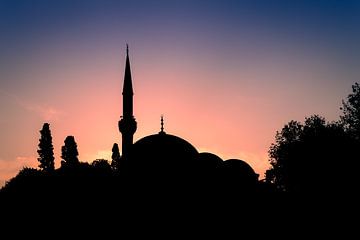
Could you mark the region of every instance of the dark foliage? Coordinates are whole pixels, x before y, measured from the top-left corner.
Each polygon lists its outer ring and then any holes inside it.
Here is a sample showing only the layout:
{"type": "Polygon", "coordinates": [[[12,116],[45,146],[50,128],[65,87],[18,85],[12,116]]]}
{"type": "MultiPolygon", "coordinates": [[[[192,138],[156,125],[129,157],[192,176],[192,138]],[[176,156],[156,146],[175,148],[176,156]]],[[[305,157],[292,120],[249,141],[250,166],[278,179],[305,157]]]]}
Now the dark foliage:
{"type": "Polygon", "coordinates": [[[110,164],[108,160],[104,159],[95,159],[97,160],[93,161],[91,165],[92,165],[93,169],[95,169],[99,174],[104,175],[111,176],[112,172],[112,169],[110,164]]]}
{"type": "Polygon", "coordinates": [[[295,121],[290,121],[282,130],[276,134],[276,142],[271,145],[269,152],[271,168],[266,173],[266,180],[271,183],[275,184],[277,188],[283,191],[299,193],[314,193],[318,194],[329,193],[337,193],[348,190],[352,191],[354,186],[355,180],[356,146],[356,142],[345,131],[341,124],[337,123],[326,123],[324,118],[316,115],[306,118],[304,125],[295,121]]]}
{"type": "Polygon", "coordinates": [[[62,163],[62,165],[67,165],[68,167],[72,167],[77,165],[79,164],[78,155],[77,145],[73,136],[67,136],[64,142],[65,144],[66,145],[62,146],[62,153],[61,158],[64,160],[60,163],[62,163]]]}
{"type": "Polygon", "coordinates": [[[359,83],[355,83],[352,87],[352,93],[348,95],[347,100],[342,102],[342,105],[341,110],[343,111],[343,115],[341,116],[341,120],[347,132],[353,137],[358,140],[360,140],[360,87],[359,83]]]}
{"type": "Polygon", "coordinates": [[[112,149],[112,154],[111,158],[112,158],[111,164],[111,168],[116,172],[118,172],[120,167],[120,157],[121,159],[119,148],[117,143],[114,143],[112,149]]]}
{"type": "Polygon", "coordinates": [[[49,123],[44,123],[43,126],[42,130],[40,130],[41,138],[40,137],[38,146],[39,148],[37,151],[39,155],[38,160],[40,163],[39,167],[45,171],[53,171],[54,169],[54,156],[52,140],[51,132],[49,127],[49,123]]]}
{"type": "Polygon", "coordinates": [[[352,87],[352,93],[347,97],[347,101],[343,101],[343,114],[340,118],[340,122],[327,123],[324,118],[317,115],[306,118],[304,125],[296,121],[291,121],[282,128],[281,132],[276,132],[275,143],[270,146],[269,154],[271,167],[266,173],[266,181],[275,185],[277,189],[288,192],[305,193],[314,193],[318,194],[327,193],[353,193],[356,188],[356,163],[360,156],[360,88],[359,84],[355,83],[352,87]]]}

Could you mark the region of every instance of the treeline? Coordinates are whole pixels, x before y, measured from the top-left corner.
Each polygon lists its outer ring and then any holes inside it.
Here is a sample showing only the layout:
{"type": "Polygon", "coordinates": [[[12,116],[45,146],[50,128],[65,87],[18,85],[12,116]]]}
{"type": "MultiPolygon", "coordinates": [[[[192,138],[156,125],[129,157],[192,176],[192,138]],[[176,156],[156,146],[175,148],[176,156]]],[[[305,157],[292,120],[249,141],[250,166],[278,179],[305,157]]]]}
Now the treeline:
{"type": "MultiPolygon", "coordinates": [[[[42,171],[47,172],[53,172],[55,169],[55,159],[53,150],[52,137],[50,128],[49,123],[44,123],[42,128],[40,131],[41,137],[40,137],[38,146],[39,148],[37,151],[39,155],[38,159],[39,163],[39,167],[42,171]]],[[[78,157],[79,154],[77,148],[77,144],[75,140],[74,136],[67,136],[61,149],[61,167],[68,168],[74,168],[80,164],[78,157]]],[[[119,167],[120,155],[118,144],[114,143],[112,150],[112,161],[110,166],[107,160],[103,159],[96,160],[92,165],[96,166],[100,165],[104,167],[106,166],[110,168],[111,167],[114,171],[118,171],[119,167]]]]}
{"type": "Polygon", "coordinates": [[[38,168],[33,168],[25,167],[13,178],[6,182],[4,186],[0,191],[1,196],[13,198],[14,197],[38,198],[47,197],[64,197],[64,195],[70,195],[79,197],[83,197],[91,195],[94,197],[99,194],[109,194],[116,191],[114,185],[118,182],[120,155],[118,144],[114,143],[112,150],[112,162],[105,159],[96,159],[91,163],[79,161],[78,156],[79,155],[76,142],[74,136],[67,136],[64,141],[64,145],[61,148],[61,166],[55,170],[55,162],[54,151],[51,132],[49,123],[44,123],[40,133],[40,137],[37,151],[39,156],[37,160],[39,163],[38,168]]]}
{"type": "Polygon", "coordinates": [[[276,133],[275,142],[271,146],[269,150],[269,159],[271,167],[266,173],[266,181],[275,185],[277,189],[285,192],[298,193],[324,194],[341,193],[354,193],[358,189],[357,180],[357,163],[360,159],[360,85],[356,82],[352,87],[352,93],[348,95],[347,99],[342,101],[342,113],[338,121],[328,122],[324,117],[317,115],[306,117],[304,123],[292,120],[285,125],[282,130],[276,133]]]}

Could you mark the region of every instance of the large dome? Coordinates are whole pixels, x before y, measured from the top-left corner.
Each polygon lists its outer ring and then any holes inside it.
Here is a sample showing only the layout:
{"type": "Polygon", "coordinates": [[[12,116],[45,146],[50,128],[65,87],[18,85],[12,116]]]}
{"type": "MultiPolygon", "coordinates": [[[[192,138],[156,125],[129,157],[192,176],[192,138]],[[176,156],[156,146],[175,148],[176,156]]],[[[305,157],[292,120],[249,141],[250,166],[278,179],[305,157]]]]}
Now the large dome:
{"type": "Polygon", "coordinates": [[[178,170],[186,168],[196,160],[198,156],[198,152],[190,143],[183,139],[173,135],[167,134],[161,131],[161,133],[144,137],[133,144],[129,157],[128,162],[129,165],[137,168],[146,170],[159,171],[178,170]]]}

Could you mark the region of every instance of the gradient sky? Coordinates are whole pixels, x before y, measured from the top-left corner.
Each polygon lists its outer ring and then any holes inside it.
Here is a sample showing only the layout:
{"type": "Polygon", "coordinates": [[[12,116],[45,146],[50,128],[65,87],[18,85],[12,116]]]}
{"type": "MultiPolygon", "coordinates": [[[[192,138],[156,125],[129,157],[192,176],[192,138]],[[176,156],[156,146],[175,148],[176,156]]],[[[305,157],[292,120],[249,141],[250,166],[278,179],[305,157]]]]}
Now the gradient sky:
{"type": "Polygon", "coordinates": [[[268,167],[267,152],[277,130],[292,119],[303,121],[305,116],[318,113],[330,121],[339,119],[341,101],[351,92],[351,85],[360,79],[360,1],[313,0],[309,1],[225,1],[90,1],[0,0],[0,186],[24,166],[37,167],[37,145],[40,137],[39,132],[44,122],[50,122],[56,158],[56,168],[60,165],[60,150],[66,135],[74,135],[77,142],[81,160],[90,162],[97,158],[110,159],[112,143],[122,141],[116,124],[121,114],[122,99],[121,95],[125,61],[125,44],[129,42],[134,91],[134,113],[138,123],[135,140],[160,130],[160,114],[165,115],[165,131],[188,140],[200,151],[210,151],[225,159],[238,158],[245,160],[261,175],[268,167]]]}

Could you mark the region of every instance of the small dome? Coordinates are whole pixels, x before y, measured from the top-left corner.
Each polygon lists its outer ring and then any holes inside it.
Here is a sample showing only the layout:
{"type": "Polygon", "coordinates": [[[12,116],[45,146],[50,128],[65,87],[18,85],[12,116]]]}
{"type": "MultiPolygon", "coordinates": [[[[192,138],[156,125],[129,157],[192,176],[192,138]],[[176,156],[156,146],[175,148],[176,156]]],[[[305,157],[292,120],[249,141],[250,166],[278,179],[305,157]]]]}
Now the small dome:
{"type": "Polygon", "coordinates": [[[216,162],[220,163],[224,161],[218,156],[212,153],[207,152],[203,152],[199,154],[199,159],[204,160],[215,162],[216,162]]]}
{"type": "Polygon", "coordinates": [[[218,156],[212,153],[207,152],[203,152],[198,155],[199,164],[200,166],[210,168],[216,169],[215,168],[220,166],[223,162],[223,160],[218,156]]]}
{"type": "Polygon", "coordinates": [[[255,174],[254,170],[252,168],[249,164],[242,160],[238,159],[229,159],[223,162],[225,166],[235,170],[240,171],[247,174],[255,174]]]}
{"type": "Polygon", "coordinates": [[[242,160],[236,159],[230,159],[223,162],[224,176],[228,178],[237,179],[244,182],[255,182],[258,180],[258,176],[253,169],[249,164],[242,160]]]}

